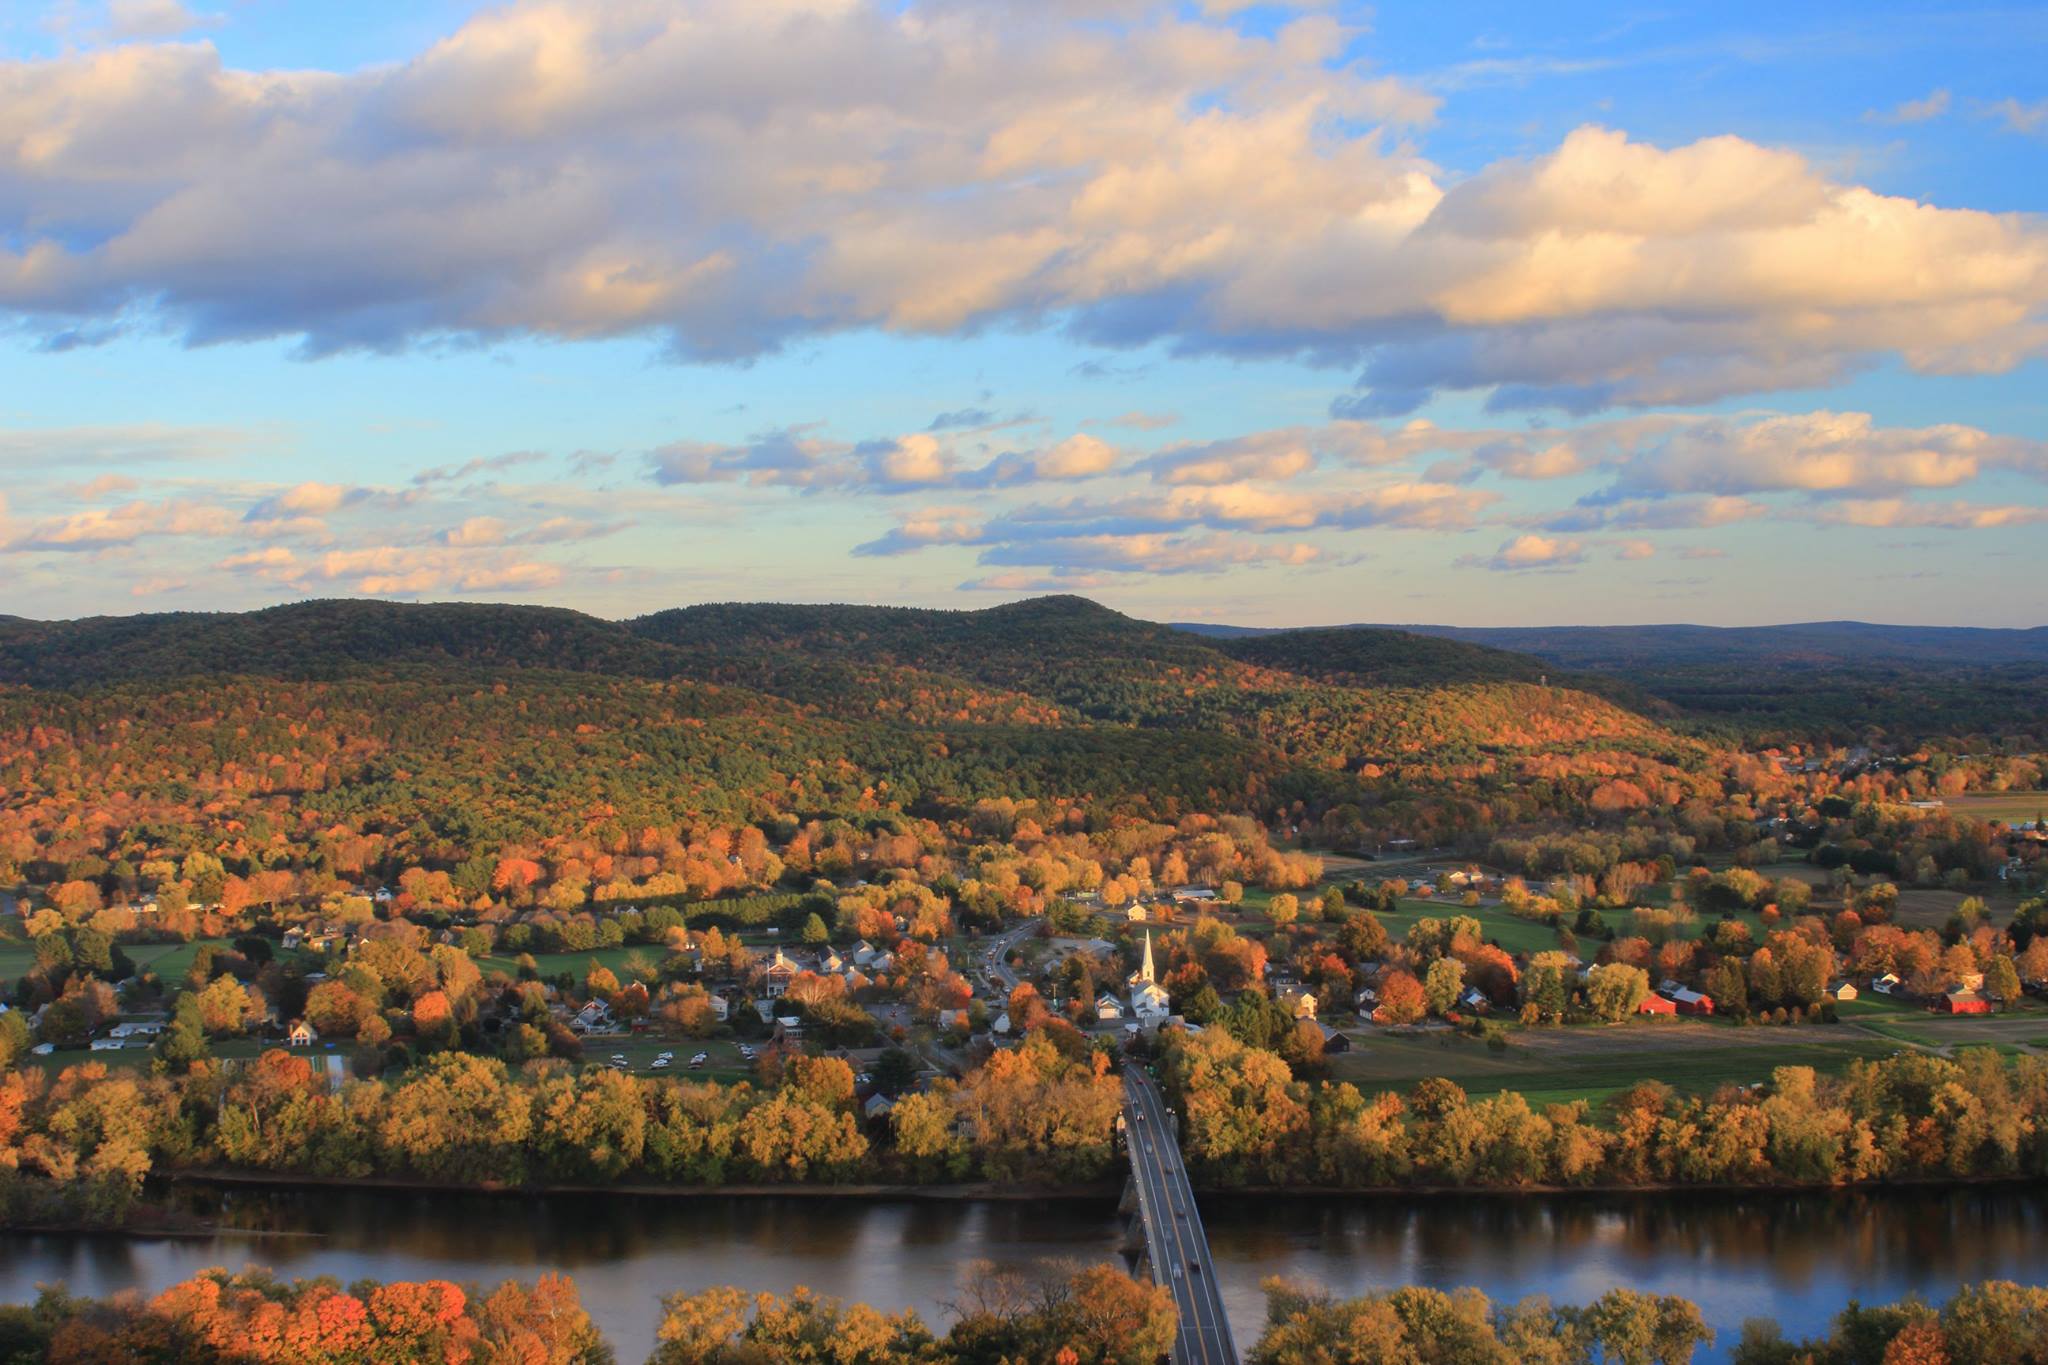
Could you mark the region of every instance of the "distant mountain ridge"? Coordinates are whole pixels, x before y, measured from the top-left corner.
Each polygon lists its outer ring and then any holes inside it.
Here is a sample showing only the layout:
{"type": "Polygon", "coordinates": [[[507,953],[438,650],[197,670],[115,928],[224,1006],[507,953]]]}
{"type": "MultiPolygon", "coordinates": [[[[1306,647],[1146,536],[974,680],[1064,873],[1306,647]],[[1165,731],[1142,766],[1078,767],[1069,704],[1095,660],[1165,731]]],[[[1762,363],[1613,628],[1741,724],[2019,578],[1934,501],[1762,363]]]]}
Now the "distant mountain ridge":
{"type": "Polygon", "coordinates": [[[2048,626],[2029,628],[1893,625],[1848,621],[1827,621],[1766,626],[1720,627],[1681,624],[1622,626],[1463,627],[1422,624],[1342,626],[1304,630],[1177,622],[1174,628],[1206,637],[1226,640],[1308,633],[1326,635],[1346,631],[1397,631],[1511,651],[1569,668],[1614,672],[1641,665],[1748,662],[1777,666],[1867,663],[1961,665],[2048,664],[2048,626]]]}

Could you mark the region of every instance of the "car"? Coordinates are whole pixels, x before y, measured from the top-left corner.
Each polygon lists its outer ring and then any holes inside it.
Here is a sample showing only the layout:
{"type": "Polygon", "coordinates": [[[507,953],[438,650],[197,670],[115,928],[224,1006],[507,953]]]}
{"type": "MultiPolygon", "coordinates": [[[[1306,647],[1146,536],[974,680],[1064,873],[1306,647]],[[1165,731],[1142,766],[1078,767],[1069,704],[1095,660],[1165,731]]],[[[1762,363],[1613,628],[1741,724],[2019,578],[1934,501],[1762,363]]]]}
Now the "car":
{"type": "Polygon", "coordinates": [[[1173,1279],[1180,1280],[1183,1278],[1181,1269],[1177,1264],[1173,1268],[1173,1279]]]}
{"type": "Polygon", "coordinates": [[[690,1061],[691,1068],[696,1069],[702,1068],[707,1062],[708,1058],[707,1054],[700,1052],[692,1057],[690,1061]]]}
{"type": "Polygon", "coordinates": [[[671,1064],[671,1059],[664,1057],[657,1057],[651,1064],[651,1069],[667,1069],[671,1064]]]}
{"type": "Polygon", "coordinates": [[[615,1054],[610,1057],[610,1061],[615,1064],[622,1064],[626,1062],[626,1057],[622,1054],[615,1054]]]}
{"type": "Polygon", "coordinates": [[[1199,1275],[1201,1269],[1199,1261],[1195,1258],[1189,1258],[1187,1264],[1188,1271],[1190,1275],[1199,1275]]]}

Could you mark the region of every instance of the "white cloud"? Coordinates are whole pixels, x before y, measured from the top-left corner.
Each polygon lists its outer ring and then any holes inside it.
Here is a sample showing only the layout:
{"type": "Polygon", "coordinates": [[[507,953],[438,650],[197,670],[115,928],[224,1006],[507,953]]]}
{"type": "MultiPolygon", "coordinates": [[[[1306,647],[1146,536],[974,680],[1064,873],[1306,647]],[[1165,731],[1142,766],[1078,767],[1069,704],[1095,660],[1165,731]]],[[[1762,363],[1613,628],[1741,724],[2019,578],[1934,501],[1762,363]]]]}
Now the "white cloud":
{"type": "Polygon", "coordinates": [[[1579,540],[1548,537],[1532,533],[1519,536],[1503,544],[1491,557],[1463,556],[1457,561],[1460,566],[1485,568],[1496,571],[1509,572],[1536,569],[1558,569],[1581,564],[1585,557],[1585,545],[1579,540]]]}
{"type": "Polygon", "coordinates": [[[528,1],[482,12],[411,60],[347,72],[235,70],[208,45],[122,45],[0,67],[0,309],[82,341],[124,323],[164,323],[193,341],[298,336],[313,353],[448,337],[658,335],[681,356],[746,356],[806,335],[865,327],[924,334],[1054,322],[1111,345],[1165,338],[1185,348],[1296,355],[1362,367],[1354,416],[1408,411],[1435,389],[1493,387],[1507,405],[1669,404],[1824,381],[1876,355],[1941,372],[2005,370],[2048,345],[2048,231],[2029,218],[1931,206],[1833,180],[1796,153],[1725,136],[1663,149],[1600,127],[1579,128],[1548,154],[1459,174],[1436,167],[1388,128],[1426,122],[1433,99],[1344,58],[1356,34],[1321,13],[1255,29],[1157,4],[1070,7],[943,0],[900,6],[873,0],[712,0],[682,8],[647,0],[528,1]]]}

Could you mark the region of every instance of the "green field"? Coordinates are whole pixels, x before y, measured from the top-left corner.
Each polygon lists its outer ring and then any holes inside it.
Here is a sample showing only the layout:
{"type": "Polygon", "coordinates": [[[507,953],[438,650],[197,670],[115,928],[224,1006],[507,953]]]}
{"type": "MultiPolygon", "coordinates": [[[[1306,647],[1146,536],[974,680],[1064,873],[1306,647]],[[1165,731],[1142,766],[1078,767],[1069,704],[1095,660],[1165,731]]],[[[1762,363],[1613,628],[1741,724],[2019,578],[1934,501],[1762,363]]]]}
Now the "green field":
{"type": "MultiPolygon", "coordinates": [[[[532,954],[541,976],[551,978],[566,971],[580,981],[587,973],[593,960],[624,980],[626,960],[636,954],[651,967],[658,969],[667,954],[659,946],[642,946],[598,948],[582,952],[532,954]]],[[[490,955],[477,959],[478,966],[487,975],[497,970],[516,977],[518,970],[518,955],[490,955]]]]}
{"type": "Polygon", "coordinates": [[[1686,1094],[1707,1094],[1722,1085],[1766,1081],[1775,1066],[1808,1065],[1827,1073],[1840,1072],[1852,1059],[1885,1057],[1897,1049],[1889,1043],[1862,1033],[1822,1027],[1738,1029],[1721,1025],[1679,1025],[1647,1022],[1613,1027],[1515,1031],[1503,1052],[1464,1035],[1446,1032],[1405,1035],[1370,1034],[1356,1041],[1352,1052],[1328,1058],[1332,1079],[1348,1081],[1365,1090],[1404,1089],[1429,1076],[1444,1076],[1476,1096],[1518,1091],[1534,1106],[1583,1099],[1596,1103],[1641,1080],[1659,1080],[1686,1094]]]}

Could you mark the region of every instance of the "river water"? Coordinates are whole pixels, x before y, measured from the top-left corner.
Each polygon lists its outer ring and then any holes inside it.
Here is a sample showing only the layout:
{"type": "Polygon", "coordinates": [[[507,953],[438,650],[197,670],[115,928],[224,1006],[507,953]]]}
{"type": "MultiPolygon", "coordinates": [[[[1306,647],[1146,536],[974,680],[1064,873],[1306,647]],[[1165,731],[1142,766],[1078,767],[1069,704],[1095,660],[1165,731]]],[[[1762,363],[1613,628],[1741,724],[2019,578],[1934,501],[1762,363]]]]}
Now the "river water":
{"type": "MultiPolygon", "coordinates": [[[[806,1198],[638,1199],[608,1196],[488,1196],[232,1190],[187,1195],[244,1231],[192,1238],[0,1234],[0,1301],[28,1301],[40,1282],[64,1281],[74,1292],[154,1291],[209,1266],[263,1265],[284,1276],[399,1279],[435,1276],[484,1284],[558,1269],[574,1275],[584,1302],[628,1365],[640,1365],[651,1349],[660,1295],[724,1284],[785,1293],[795,1285],[887,1308],[910,1306],[937,1324],[977,1259],[1025,1265],[1047,1257],[1115,1259],[1121,1239],[1115,1208],[1105,1202],[848,1201],[806,1198]]],[[[1694,1298],[1721,1334],[1721,1345],[1700,1360],[1722,1360],[1748,1316],[1775,1316],[1791,1333],[1816,1331],[1851,1297],[1878,1303],[1915,1291],[1935,1299],[1976,1278],[2036,1279],[2048,1241],[2048,1189],[1975,1186],[1957,1190],[1782,1196],[1677,1195],[1203,1200],[1220,1279],[1241,1349],[1255,1340],[1263,1316],[1262,1278],[1280,1274],[1319,1282],[1342,1294],[1402,1284],[1475,1285],[1501,1300],[1540,1292],[1562,1302],[1585,1302],[1617,1284],[1694,1298]]]]}

